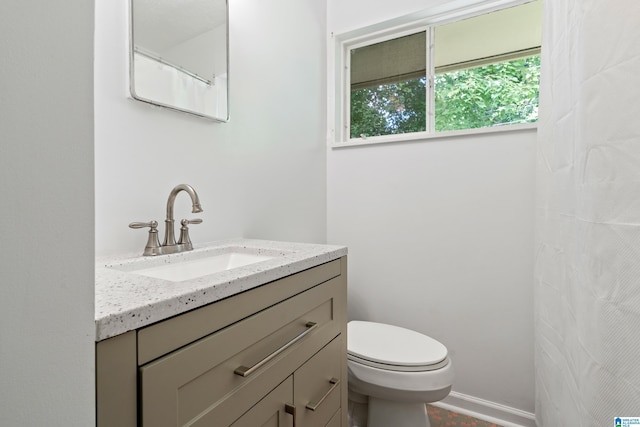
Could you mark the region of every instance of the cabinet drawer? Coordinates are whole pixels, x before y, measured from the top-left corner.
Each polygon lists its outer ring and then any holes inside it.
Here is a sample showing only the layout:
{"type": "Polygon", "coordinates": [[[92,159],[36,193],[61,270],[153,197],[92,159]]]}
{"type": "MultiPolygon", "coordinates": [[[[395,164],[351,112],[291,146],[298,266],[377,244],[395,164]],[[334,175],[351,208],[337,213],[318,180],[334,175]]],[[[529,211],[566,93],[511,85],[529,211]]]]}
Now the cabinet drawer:
{"type": "Polygon", "coordinates": [[[253,314],[324,282],[341,275],[341,260],[335,260],[250,290],[234,296],[194,310],[138,330],[138,364],[143,365],[204,337],[253,314]]]}
{"type": "Polygon", "coordinates": [[[228,426],[279,384],[295,369],[320,350],[322,345],[340,334],[343,305],[341,294],[342,281],[337,278],[317,286],[199,340],[181,349],[140,367],[140,392],[142,427],[180,426],[228,426]]]}
{"type": "Polygon", "coordinates": [[[295,401],[298,424],[302,426],[325,426],[340,407],[341,401],[341,364],[342,334],[328,344],[295,372],[294,378],[295,401]]]}

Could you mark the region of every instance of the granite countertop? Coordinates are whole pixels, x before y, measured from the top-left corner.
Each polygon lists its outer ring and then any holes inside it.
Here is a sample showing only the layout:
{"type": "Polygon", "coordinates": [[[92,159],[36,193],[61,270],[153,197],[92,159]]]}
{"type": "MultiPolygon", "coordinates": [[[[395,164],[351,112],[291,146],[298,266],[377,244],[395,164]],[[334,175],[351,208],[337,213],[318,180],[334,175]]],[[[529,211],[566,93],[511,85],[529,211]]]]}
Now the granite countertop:
{"type": "Polygon", "coordinates": [[[347,248],[343,246],[297,243],[247,239],[230,239],[197,245],[193,251],[154,257],[144,257],[136,254],[114,257],[104,257],[96,260],[95,313],[96,341],[100,341],[156,322],[304,270],[339,258],[347,254],[347,248]],[[196,259],[212,252],[222,251],[226,248],[273,256],[271,259],[193,279],[177,282],[164,280],[127,272],[136,269],[142,263],[158,266],[182,260],[196,259]]]}

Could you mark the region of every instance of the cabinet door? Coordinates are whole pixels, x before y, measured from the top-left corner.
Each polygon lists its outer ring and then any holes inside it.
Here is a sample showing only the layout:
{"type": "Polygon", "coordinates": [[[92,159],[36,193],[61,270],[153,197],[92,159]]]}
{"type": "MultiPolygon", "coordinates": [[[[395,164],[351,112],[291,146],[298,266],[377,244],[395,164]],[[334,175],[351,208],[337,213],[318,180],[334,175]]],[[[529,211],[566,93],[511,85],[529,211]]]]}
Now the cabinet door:
{"type": "Polygon", "coordinates": [[[339,409],[334,415],[328,423],[327,423],[325,427],[341,427],[341,410],[339,409]]]}
{"type": "MultiPolygon", "coordinates": [[[[233,427],[291,427],[293,424],[295,413],[287,413],[287,405],[290,405],[293,400],[293,379],[290,377],[267,395],[253,407],[230,426],[233,427]]],[[[296,412],[294,410],[288,412],[296,412]]]]}
{"type": "Polygon", "coordinates": [[[297,421],[299,425],[307,427],[326,426],[340,407],[342,386],[341,381],[341,362],[342,334],[334,339],[317,353],[294,373],[295,402],[297,415],[297,421]]]}

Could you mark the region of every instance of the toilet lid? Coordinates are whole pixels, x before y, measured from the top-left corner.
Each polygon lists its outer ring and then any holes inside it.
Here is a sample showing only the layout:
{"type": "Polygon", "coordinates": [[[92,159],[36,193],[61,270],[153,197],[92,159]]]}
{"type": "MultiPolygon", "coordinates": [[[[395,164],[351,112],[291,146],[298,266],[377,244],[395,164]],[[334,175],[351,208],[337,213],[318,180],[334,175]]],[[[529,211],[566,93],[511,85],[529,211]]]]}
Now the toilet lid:
{"type": "Polygon", "coordinates": [[[432,338],[412,330],[390,325],[372,322],[360,321],[349,321],[348,326],[348,355],[351,360],[368,365],[385,369],[404,371],[412,371],[437,369],[447,364],[447,349],[443,344],[432,338]]]}

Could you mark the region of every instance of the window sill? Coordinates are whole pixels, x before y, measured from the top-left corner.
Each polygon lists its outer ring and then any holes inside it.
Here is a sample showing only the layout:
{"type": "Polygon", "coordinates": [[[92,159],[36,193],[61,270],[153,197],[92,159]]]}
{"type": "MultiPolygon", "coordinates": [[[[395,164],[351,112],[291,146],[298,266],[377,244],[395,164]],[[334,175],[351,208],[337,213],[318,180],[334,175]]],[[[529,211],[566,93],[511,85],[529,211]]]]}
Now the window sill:
{"type": "Polygon", "coordinates": [[[369,138],[363,138],[351,139],[346,142],[335,142],[330,144],[330,148],[338,148],[360,146],[367,145],[422,141],[445,139],[455,137],[461,137],[488,134],[525,131],[530,130],[537,130],[537,123],[520,124],[500,126],[481,128],[433,133],[428,133],[424,132],[407,134],[378,136],[369,138]]]}

